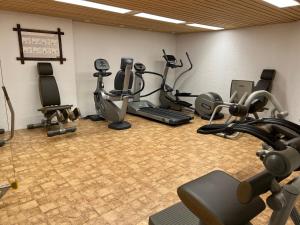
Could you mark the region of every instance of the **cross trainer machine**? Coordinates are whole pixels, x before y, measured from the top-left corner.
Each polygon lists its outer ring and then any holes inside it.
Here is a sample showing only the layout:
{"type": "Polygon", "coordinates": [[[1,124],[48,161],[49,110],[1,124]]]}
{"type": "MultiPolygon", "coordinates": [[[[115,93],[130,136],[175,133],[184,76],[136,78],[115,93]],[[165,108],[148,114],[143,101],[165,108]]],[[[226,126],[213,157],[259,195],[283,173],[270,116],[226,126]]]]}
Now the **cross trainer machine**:
{"type": "MultiPolygon", "coordinates": [[[[265,170],[250,178],[241,182],[225,172],[217,170],[185,184],[177,188],[177,194],[182,201],[149,217],[149,225],[252,225],[250,221],[265,210],[266,204],[260,196],[270,190],[271,194],[267,199],[266,202],[273,212],[267,225],[285,225],[290,217],[295,225],[300,225],[300,216],[295,206],[297,198],[300,194],[300,178],[296,177],[286,184],[280,186],[280,182],[284,180],[294,172],[300,170],[300,136],[294,136],[294,130],[300,131],[299,126],[283,119],[277,119],[277,124],[273,124],[279,132],[275,133],[270,132],[266,129],[257,127],[249,124],[241,124],[229,128],[237,132],[244,132],[254,136],[263,141],[270,147],[257,152],[257,155],[264,164],[265,170]],[[292,139],[282,141],[282,131],[285,136],[292,136],[292,139]]],[[[258,122],[263,125],[263,119],[258,122]]],[[[218,130],[210,132],[213,133],[218,132],[218,130]]]]}
{"type": "Polygon", "coordinates": [[[35,124],[31,124],[27,125],[27,129],[42,128],[47,128],[47,137],[52,137],[58,135],[74,132],[76,131],[76,126],[67,127],[63,126],[70,121],[74,121],[78,119],[81,115],[79,108],[72,109],[73,105],[61,105],[61,102],[59,90],[53,72],[52,64],[51,63],[37,62],[37,68],[39,76],[39,87],[40,97],[43,108],[37,110],[44,114],[45,119],[42,120],[41,123],[35,124]],[[56,127],[58,124],[58,128],[56,127]]]}
{"type": "Polygon", "coordinates": [[[194,110],[191,103],[184,101],[183,101],[178,97],[192,97],[194,98],[199,96],[197,95],[192,95],[191,93],[181,92],[180,91],[175,89],[177,84],[178,80],[182,77],[188,72],[192,70],[193,66],[189,55],[186,51],[186,56],[188,60],[189,64],[189,67],[180,73],[176,79],[172,87],[166,83],[169,70],[170,69],[182,68],[183,67],[183,63],[181,59],[179,61],[179,65],[175,56],[173,55],[166,54],[166,52],[163,48],[163,58],[165,59],[166,63],[165,68],[163,74],[163,78],[161,86],[160,94],[159,98],[160,102],[160,107],[174,110],[178,111],[182,111],[184,109],[189,109],[194,110]]]}
{"type": "MultiPolygon", "coordinates": [[[[163,57],[166,61],[166,65],[164,70],[162,86],[160,92],[160,99],[161,107],[165,108],[169,108],[174,110],[181,111],[185,109],[191,110],[193,111],[204,119],[209,119],[210,117],[206,116],[208,111],[212,111],[211,107],[215,107],[218,105],[223,103],[222,97],[218,94],[214,92],[209,92],[205,94],[198,95],[194,95],[191,93],[185,92],[181,92],[175,88],[178,81],[188,72],[192,70],[193,66],[192,62],[187,51],[186,56],[190,65],[187,69],[180,73],[176,79],[172,87],[167,84],[166,85],[166,81],[169,69],[174,69],[178,68],[183,67],[183,63],[181,59],[179,65],[175,56],[166,54],[165,50],[163,48],[163,57]],[[195,107],[193,107],[191,103],[182,100],[183,97],[190,97],[195,98],[195,107]]],[[[224,119],[224,115],[220,111],[214,115],[214,120],[224,119]]]]}
{"type": "Polygon", "coordinates": [[[134,89],[137,94],[134,95],[133,101],[129,102],[127,112],[131,114],[139,116],[160,122],[170,125],[179,125],[183,124],[188,123],[193,119],[193,117],[179,112],[167,109],[157,107],[149,101],[145,100],[141,100],[141,97],[146,97],[156,92],[161,90],[161,87],[147,94],[143,95],[137,91],[143,89],[144,82],[143,81],[143,74],[150,74],[158,76],[163,78],[161,74],[149,71],[146,71],[145,65],[141,63],[135,63],[134,68],[135,68],[134,89]]]}
{"type": "Polygon", "coordinates": [[[111,75],[112,73],[108,71],[110,68],[109,63],[104,59],[99,59],[95,60],[94,64],[95,68],[98,72],[94,73],[94,77],[97,77],[97,87],[94,93],[94,98],[97,115],[87,116],[92,120],[96,117],[105,119],[110,122],[108,127],[112,129],[119,130],[129,129],[132,125],[130,123],[124,120],[126,114],[129,98],[131,98],[133,94],[130,89],[132,88],[133,82],[133,74],[132,69],[133,63],[133,59],[129,58],[122,58],[121,61],[120,71],[116,74],[114,82],[114,86],[115,90],[111,90],[110,92],[105,92],[104,87],[103,78],[111,75]],[[113,101],[122,101],[122,105],[120,109],[113,101]]]}

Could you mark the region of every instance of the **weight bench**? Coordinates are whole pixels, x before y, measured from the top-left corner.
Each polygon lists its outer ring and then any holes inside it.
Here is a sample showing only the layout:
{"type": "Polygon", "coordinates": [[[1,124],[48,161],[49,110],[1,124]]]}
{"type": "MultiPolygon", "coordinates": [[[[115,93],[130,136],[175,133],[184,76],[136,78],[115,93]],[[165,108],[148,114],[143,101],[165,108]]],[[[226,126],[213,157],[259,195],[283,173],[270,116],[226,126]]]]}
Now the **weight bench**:
{"type": "Polygon", "coordinates": [[[66,127],[64,126],[70,121],[74,121],[78,119],[81,114],[79,108],[72,109],[73,105],[61,105],[60,93],[53,73],[53,69],[51,63],[38,63],[37,68],[39,76],[39,90],[41,102],[43,108],[38,109],[38,111],[42,112],[45,118],[40,123],[36,124],[29,124],[27,127],[28,129],[41,128],[43,127],[47,129],[47,136],[50,137],[54,136],[68,133],[76,131],[76,126],[66,127]]]}

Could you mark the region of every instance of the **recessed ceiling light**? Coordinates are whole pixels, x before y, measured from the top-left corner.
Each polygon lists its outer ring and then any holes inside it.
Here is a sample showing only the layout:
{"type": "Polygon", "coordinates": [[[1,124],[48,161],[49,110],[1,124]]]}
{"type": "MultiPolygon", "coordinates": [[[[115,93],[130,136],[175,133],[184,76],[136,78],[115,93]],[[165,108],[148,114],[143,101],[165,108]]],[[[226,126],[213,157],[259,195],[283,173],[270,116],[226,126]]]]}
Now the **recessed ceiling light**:
{"type": "Polygon", "coordinates": [[[276,6],[280,8],[289,7],[300,5],[300,3],[298,1],[292,0],[262,0],[264,1],[271,4],[276,6]]]}
{"type": "Polygon", "coordinates": [[[55,0],[55,1],[64,3],[77,5],[91,8],[108,11],[118,13],[124,14],[129,12],[132,11],[127,9],[111,6],[107,5],[93,2],[89,1],[81,0],[55,0]]]}
{"type": "Polygon", "coordinates": [[[200,28],[212,30],[223,30],[224,28],[219,27],[211,26],[200,24],[193,23],[191,24],[186,24],[189,26],[200,28]]]}
{"type": "Polygon", "coordinates": [[[178,24],[185,23],[185,21],[178,20],[165,17],[155,15],[144,13],[140,13],[133,15],[139,17],[140,17],[148,19],[156,20],[166,22],[178,24]]]}

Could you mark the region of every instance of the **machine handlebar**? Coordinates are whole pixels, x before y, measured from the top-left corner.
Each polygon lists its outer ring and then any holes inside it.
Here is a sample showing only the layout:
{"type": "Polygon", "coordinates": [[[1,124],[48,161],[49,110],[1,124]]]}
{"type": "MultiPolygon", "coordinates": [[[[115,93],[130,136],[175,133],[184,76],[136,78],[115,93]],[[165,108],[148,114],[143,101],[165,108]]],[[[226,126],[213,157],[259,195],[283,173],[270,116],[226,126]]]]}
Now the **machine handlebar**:
{"type": "Polygon", "coordinates": [[[291,147],[288,146],[285,150],[281,151],[272,151],[267,154],[264,158],[263,162],[265,167],[268,172],[274,176],[279,177],[286,176],[290,174],[294,171],[298,169],[300,166],[300,156],[299,152],[295,149],[291,147]]]}
{"type": "Polygon", "coordinates": [[[181,59],[179,60],[180,64],[177,64],[176,58],[172,55],[168,55],[167,55],[165,50],[163,49],[162,48],[164,60],[165,59],[167,62],[168,67],[174,68],[178,68],[183,67],[183,63],[181,59]],[[170,56],[171,56],[173,60],[174,57],[174,62],[172,62],[169,60],[170,56]]]}

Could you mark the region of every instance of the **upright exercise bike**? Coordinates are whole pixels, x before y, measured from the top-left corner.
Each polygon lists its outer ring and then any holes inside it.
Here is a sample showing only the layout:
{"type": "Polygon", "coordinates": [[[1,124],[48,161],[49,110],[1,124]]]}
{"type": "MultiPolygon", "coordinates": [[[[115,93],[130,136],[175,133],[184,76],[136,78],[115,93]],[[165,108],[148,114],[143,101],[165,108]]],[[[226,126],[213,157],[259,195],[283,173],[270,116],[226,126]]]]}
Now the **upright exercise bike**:
{"type": "MultiPolygon", "coordinates": [[[[133,80],[133,74],[132,70],[133,64],[133,59],[129,58],[122,58],[121,61],[120,71],[116,74],[114,82],[114,88],[116,89],[109,92],[104,91],[104,85],[103,78],[111,75],[112,73],[108,71],[110,68],[109,63],[104,59],[97,59],[94,64],[95,68],[98,72],[94,73],[94,77],[97,77],[97,87],[94,93],[95,106],[98,117],[102,118],[110,122],[108,127],[112,129],[119,130],[129,129],[132,125],[130,123],[124,120],[126,113],[129,99],[132,95],[130,89],[132,88],[133,80]],[[122,101],[122,105],[120,109],[113,101],[122,101]]],[[[89,116],[92,120],[91,116],[89,116]]]]}

